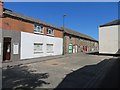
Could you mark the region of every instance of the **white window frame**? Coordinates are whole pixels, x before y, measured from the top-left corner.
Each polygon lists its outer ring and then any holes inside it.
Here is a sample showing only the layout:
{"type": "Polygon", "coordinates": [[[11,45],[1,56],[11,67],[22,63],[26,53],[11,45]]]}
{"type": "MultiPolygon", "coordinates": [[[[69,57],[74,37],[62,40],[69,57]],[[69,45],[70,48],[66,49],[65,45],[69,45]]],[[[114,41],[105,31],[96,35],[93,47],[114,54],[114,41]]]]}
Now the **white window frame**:
{"type": "Polygon", "coordinates": [[[44,26],[43,25],[39,25],[35,24],[34,27],[34,33],[39,34],[44,34],[44,26]]]}
{"type": "Polygon", "coordinates": [[[34,54],[41,53],[43,53],[43,43],[34,43],[34,54]],[[35,44],[41,45],[41,50],[35,50],[35,44]]]}
{"type": "Polygon", "coordinates": [[[54,29],[49,27],[47,27],[47,35],[55,36],[54,35],[54,29]],[[51,33],[49,32],[52,31],[51,33]]]}
{"type": "Polygon", "coordinates": [[[47,53],[54,53],[54,44],[46,44],[46,49],[47,53]],[[48,45],[52,45],[52,50],[50,52],[48,49],[48,45]]]}

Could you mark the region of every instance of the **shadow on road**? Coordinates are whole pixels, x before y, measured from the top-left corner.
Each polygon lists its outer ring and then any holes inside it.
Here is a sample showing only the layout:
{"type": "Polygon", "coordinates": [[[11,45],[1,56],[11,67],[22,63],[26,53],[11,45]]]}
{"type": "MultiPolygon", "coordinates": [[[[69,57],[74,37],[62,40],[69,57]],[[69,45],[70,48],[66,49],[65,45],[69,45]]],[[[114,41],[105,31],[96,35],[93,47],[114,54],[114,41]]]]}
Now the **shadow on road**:
{"type": "Polygon", "coordinates": [[[18,90],[17,89],[23,90],[21,89],[28,89],[33,88],[31,89],[38,87],[39,85],[39,87],[43,85],[44,84],[49,84],[49,83],[44,81],[43,79],[45,79],[49,77],[49,74],[47,73],[36,73],[36,71],[30,70],[29,70],[27,66],[26,66],[18,65],[20,66],[8,67],[6,68],[8,69],[2,69],[2,86],[3,90],[7,88],[14,89],[18,90]]]}
{"type": "Polygon", "coordinates": [[[119,83],[119,76],[118,74],[119,70],[118,66],[120,65],[120,58],[114,59],[116,58],[112,59],[113,58],[109,59],[106,59],[99,63],[95,65],[88,65],[71,73],[66,76],[63,80],[57,87],[55,90],[61,88],[97,88],[108,87],[106,88],[112,87],[117,88],[119,83]]]}
{"type": "Polygon", "coordinates": [[[99,87],[102,88],[120,88],[120,59],[117,59],[114,64],[110,70],[107,74],[99,87]]]}

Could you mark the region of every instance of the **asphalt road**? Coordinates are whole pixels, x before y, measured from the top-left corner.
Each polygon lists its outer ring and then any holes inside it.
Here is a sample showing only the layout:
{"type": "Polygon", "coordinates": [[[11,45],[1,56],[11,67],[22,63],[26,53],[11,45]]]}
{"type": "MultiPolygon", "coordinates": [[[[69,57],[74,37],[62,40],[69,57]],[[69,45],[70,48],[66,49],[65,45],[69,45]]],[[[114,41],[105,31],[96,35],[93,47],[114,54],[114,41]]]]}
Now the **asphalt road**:
{"type": "MultiPolygon", "coordinates": [[[[25,65],[22,65],[5,68],[3,70],[3,88],[15,88],[19,89],[24,88],[76,88],[74,87],[80,88],[89,87],[93,87],[95,86],[89,83],[94,82],[94,83],[98,82],[102,82],[101,81],[105,76],[107,71],[111,66],[112,68],[113,61],[114,60],[108,59],[112,57],[103,56],[99,56],[82,54],[74,54],[76,55],[71,55],[68,57],[60,58],[46,61],[34,63],[29,64],[25,65]],[[101,74],[102,76],[102,77],[100,76],[101,74]],[[100,77],[102,78],[99,78],[100,77]]],[[[98,85],[97,83],[95,87],[99,86],[98,85]]]]}

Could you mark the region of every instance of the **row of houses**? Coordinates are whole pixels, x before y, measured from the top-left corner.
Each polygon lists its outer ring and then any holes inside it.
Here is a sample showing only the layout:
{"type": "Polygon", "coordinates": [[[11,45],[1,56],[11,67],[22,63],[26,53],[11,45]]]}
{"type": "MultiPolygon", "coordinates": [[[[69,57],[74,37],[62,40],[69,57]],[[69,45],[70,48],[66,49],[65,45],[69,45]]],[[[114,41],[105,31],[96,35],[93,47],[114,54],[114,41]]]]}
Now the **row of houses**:
{"type": "Polygon", "coordinates": [[[3,6],[4,2],[0,2],[0,60],[4,61],[3,62],[30,59],[48,56],[57,55],[67,54],[74,53],[85,52],[83,53],[96,52],[98,51],[98,41],[91,37],[84,34],[79,33],[64,27],[58,27],[54,25],[47,23],[43,21],[32,18],[22,14],[20,14],[8,9],[5,9],[3,6]]]}

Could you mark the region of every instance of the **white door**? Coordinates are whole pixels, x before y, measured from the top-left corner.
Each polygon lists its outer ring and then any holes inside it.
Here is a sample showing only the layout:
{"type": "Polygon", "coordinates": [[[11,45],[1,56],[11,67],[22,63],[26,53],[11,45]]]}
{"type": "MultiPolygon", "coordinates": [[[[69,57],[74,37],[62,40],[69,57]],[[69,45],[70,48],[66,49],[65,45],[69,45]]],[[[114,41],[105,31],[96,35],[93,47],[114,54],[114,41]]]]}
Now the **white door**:
{"type": "Polygon", "coordinates": [[[78,46],[76,44],[75,49],[75,53],[79,52],[78,51],[78,46]]]}

